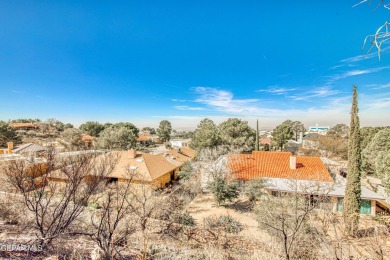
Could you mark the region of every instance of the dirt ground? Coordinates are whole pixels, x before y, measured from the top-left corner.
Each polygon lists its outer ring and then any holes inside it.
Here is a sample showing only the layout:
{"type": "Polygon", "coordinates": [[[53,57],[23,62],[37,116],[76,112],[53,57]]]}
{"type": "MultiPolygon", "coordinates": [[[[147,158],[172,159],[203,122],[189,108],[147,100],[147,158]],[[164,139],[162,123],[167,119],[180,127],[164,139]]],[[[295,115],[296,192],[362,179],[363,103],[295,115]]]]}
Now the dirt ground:
{"type": "Polygon", "coordinates": [[[197,196],[186,208],[187,212],[195,219],[197,224],[203,224],[204,218],[209,217],[217,217],[221,215],[229,215],[240,222],[243,226],[243,230],[238,234],[244,237],[251,239],[256,239],[262,241],[269,241],[273,239],[265,232],[259,229],[258,224],[253,213],[249,212],[249,203],[246,199],[242,197],[238,199],[235,203],[227,207],[217,206],[213,199],[213,195],[209,193],[202,193],[197,196]]]}

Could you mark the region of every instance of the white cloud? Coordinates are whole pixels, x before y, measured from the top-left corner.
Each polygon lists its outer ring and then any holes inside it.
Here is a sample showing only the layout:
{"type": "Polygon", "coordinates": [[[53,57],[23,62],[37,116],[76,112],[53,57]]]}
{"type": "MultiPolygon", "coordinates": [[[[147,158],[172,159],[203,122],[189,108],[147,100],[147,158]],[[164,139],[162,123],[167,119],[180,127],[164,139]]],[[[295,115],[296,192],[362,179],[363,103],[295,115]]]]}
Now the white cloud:
{"type": "MultiPolygon", "coordinates": [[[[344,123],[349,124],[351,104],[351,94],[340,96],[341,92],[328,86],[313,89],[302,93],[301,97],[296,97],[297,100],[301,100],[313,99],[318,102],[309,103],[314,105],[308,108],[302,104],[293,108],[285,109],[278,108],[272,109],[262,107],[261,99],[236,99],[231,91],[207,87],[198,87],[194,88],[195,93],[200,96],[194,101],[208,106],[210,109],[199,111],[198,115],[164,116],[155,116],[155,118],[162,118],[170,120],[174,126],[178,126],[182,127],[186,126],[194,128],[198,125],[201,120],[207,117],[211,119],[217,124],[231,117],[238,117],[249,122],[252,127],[255,127],[256,118],[260,120],[261,129],[271,129],[282,122],[287,119],[298,120],[304,123],[306,127],[317,124],[333,126],[338,123],[344,123]],[[306,99],[301,98],[306,96],[306,99]]],[[[365,95],[363,94],[359,95],[359,104],[362,126],[372,125],[376,126],[387,124],[390,120],[389,116],[387,112],[390,106],[390,93],[387,95],[381,96],[365,95]]]]}
{"type": "Polygon", "coordinates": [[[390,69],[390,66],[385,66],[383,67],[374,68],[359,70],[352,70],[344,72],[340,74],[332,75],[334,76],[329,76],[330,79],[328,83],[329,84],[340,79],[342,79],[354,76],[366,74],[369,74],[381,71],[386,69],[390,69]]]}
{"type": "Polygon", "coordinates": [[[383,89],[390,88],[390,81],[389,83],[381,84],[371,84],[364,86],[366,87],[373,88],[371,89],[378,90],[383,89]]]}
{"type": "MultiPolygon", "coordinates": [[[[378,58],[378,53],[374,51],[369,53],[359,55],[352,57],[340,60],[340,63],[343,63],[339,66],[347,65],[352,63],[356,63],[361,61],[363,60],[367,60],[373,58],[378,58]]],[[[390,47],[385,47],[387,48],[382,49],[382,52],[386,52],[390,50],[390,47]]]]}
{"type": "Polygon", "coordinates": [[[299,95],[293,95],[289,97],[295,100],[299,100],[310,101],[314,99],[315,98],[323,98],[335,95],[340,93],[340,91],[339,90],[335,90],[328,86],[317,87],[316,89],[305,92],[303,92],[299,95]]]}
{"type": "Polygon", "coordinates": [[[261,113],[257,103],[260,99],[234,99],[233,95],[231,92],[214,88],[206,87],[195,87],[194,89],[196,94],[200,96],[194,101],[212,107],[219,111],[222,111],[227,113],[236,114],[250,114],[252,115],[261,113]]]}
{"type": "Polygon", "coordinates": [[[174,106],[172,107],[178,110],[190,110],[195,111],[204,110],[204,108],[198,107],[181,106],[180,106],[174,106]]]}
{"type": "Polygon", "coordinates": [[[276,85],[277,86],[269,86],[268,89],[264,90],[259,90],[256,92],[264,92],[276,95],[283,95],[288,93],[289,92],[294,91],[297,89],[295,88],[283,88],[276,85]]]}
{"type": "Polygon", "coordinates": [[[187,102],[187,100],[175,99],[171,99],[171,101],[176,102],[187,102]]]}

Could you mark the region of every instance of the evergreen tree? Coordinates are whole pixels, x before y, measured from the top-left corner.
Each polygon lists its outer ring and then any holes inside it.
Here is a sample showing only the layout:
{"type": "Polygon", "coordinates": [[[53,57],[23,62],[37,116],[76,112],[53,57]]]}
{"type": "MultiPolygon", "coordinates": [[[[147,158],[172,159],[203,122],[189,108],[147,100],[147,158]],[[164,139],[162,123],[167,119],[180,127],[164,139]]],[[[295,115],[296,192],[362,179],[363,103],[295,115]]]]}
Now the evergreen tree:
{"type": "Polygon", "coordinates": [[[227,201],[231,202],[239,196],[239,189],[236,183],[229,183],[224,177],[218,176],[216,177],[215,177],[213,181],[208,184],[208,189],[213,193],[215,201],[217,202],[218,206],[219,206],[227,201]]]}
{"type": "Polygon", "coordinates": [[[357,89],[354,85],[353,92],[353,96],[351,114],[350,128],[349,133],[348,154],[347,182],[343,206],[343,214],[346,232],[350,235],[355,235],[358,229],[359,219],[360,206],[361,202],[361,165],[360,126],[358,113],[357,89]]]}
{"type": "Polygon", "coordinates": [[[0,147],[5,147],[7,146],[7,142],[12,142],[15,144],[17,144],[21,142],[20,138],[17,134],[15,129],[13,128],[7,123],[3,121],[0,121],[0,147]]]}
{"type": "Polygon", "coordinates": [[[172,128],[171,123],[167,120],[162,120],[159,125],[159,127],[157,130],[157,134],[162,142],[167,142],[171,139],[170,138],[172,132],[172,128]]]}
{"type": "Polygon", "coordinates": [[[275,127],[272,132],[272,141],[273,145],[283,150],[284,145],[288,142],[288,140],[292,138],[294,135],[294,133],[292,129],[292,123],[294,123],[290,120],[286,120],[281,124],[275,127]]]}
{"type": "Polygon", "coordinates": [[[248,122],[237,118],[229,118],[229,119],[221,123],[218,127],[221,139],[222,145],[225,145],[233,149],[238,149],[242,151],[251,151],[255,148],[256,131],[248,125],[248,122]]]}
{"type": "Polygon", "coordinates": [[[259,128],[258,121],[257,119],[256,126],[256,134],[255,147],[255,151],[259,151],[259,128]]]}
{"type": "Polygon", "coordinates": [[[196,150],[199,150],[207,148],[213,148],[217,147],[220,143],[221,142],[220,137],[217,126],[215,125],[213,121],[207,118],[206,118],[201,121],[194,133],[192,140],[191,147],[196,150]]]}
{"type": "Polygon", "coordinates": [[[92,136],[97,137],[99,136],[100,132],[101,132],[105,129],[104,125],[99,123],[100,122],[92,121],[87,121],[87,122],[80,125],[79,129],[85,133],[92,136]]]}

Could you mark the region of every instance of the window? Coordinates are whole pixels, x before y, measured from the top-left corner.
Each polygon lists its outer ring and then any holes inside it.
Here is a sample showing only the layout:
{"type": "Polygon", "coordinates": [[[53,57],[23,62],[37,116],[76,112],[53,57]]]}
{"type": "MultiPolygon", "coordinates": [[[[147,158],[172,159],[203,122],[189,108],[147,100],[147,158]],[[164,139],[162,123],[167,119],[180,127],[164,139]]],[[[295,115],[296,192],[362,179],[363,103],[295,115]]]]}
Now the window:
{"type": "MultiPolygon", "coordinates": [[[[371,214],[371,201],[369,200],[361,200],[360,213],[363,214],[371,214]]],[[[337,211],[341,212],[343,208],[343,198],[338,198],[338,200],[337,211]]]]}

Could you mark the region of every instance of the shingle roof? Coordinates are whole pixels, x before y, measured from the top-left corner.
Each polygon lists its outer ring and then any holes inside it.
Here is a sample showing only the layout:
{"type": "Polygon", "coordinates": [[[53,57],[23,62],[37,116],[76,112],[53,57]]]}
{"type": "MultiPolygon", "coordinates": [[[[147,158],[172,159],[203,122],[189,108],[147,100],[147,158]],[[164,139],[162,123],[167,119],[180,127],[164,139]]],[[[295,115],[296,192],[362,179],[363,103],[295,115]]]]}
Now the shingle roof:
{"type": "Polygon", "coordinates": [[[195,158],[196,154],[196,151],[192,149],[185,147],[181,147],[180,149],[182,154],[183,154],[191,158],[191,159],[195,158]]]}
{"type": "Polygon", "coordinates": [[[37,125],[33,123],[10,123],[10,126],[15,128],[24,127],[37,127],[37,125]]]}
{"type": "MultiPolygon", "coordinates": [[[[118,156],[118,160],[113,170],[107,177],[116,178],[129,179],[131,175],[134,179],[145,181],[153,181],[167,173],[173,171],[184,163],[178,160],[171,160],[162,154],[156,155],[146,154],[148,153],[137,152],[136,157],[132,159],[128,151],[115,151],[111,153],[115,156],[118,156]],[[135,176],[132,176],[131,173],[135,173],[135,176]]],[[[59,170],[52,177],[63,179],[67,178],[59,170]]],[[[99,160],[100,156],[93,160],[99,160]]]]}
{"type": "Polygon", "coordinates": [[[119,151],[115,152],[112,152],[119,156],[119,159],[114,169],[109,176],[115,178],[129,178],[129,170],[134,171],[137,175],[137,179],[141,179],[145,181],[151,181],[156,179],[169,172],[174,170],[179,166],[167,160],[163,154],[153,155],[141,152],[137,152],[136,158],[130,158],[128,151],[119,151]]]}
{"type": "Polygon", "coordinates": [[[236,179],[248,180],[265,177],[272,178],[301,179],[299,180],[317,180],[333,182],[333,179],[325,166],[319,157],[296,156],[296,169],[290,169],[290,156],[293,155],[289,152],[260,152],[256,151],[251,154],[240,154],[230,155],[228,161],[228,165],[231,172],[236,179]]]}
{"type": "Polygon", "coordinates": [[[151,179],[154,180],[168,172],[175,170],[178,166],[168,161],[163,154],[156,155],[144,154],[143,155],[144,160],[145,158],[145,163],[148,169],[151,179]]]}
{"type": "Polygon", "coordinates": [[[48,148],[45,147],[37,144],[30,143],[28,143],[23,145],[16,147],[18,148],[13,149],[13,152],[16,153],[28,153],[44,151],[48,148]]]}

